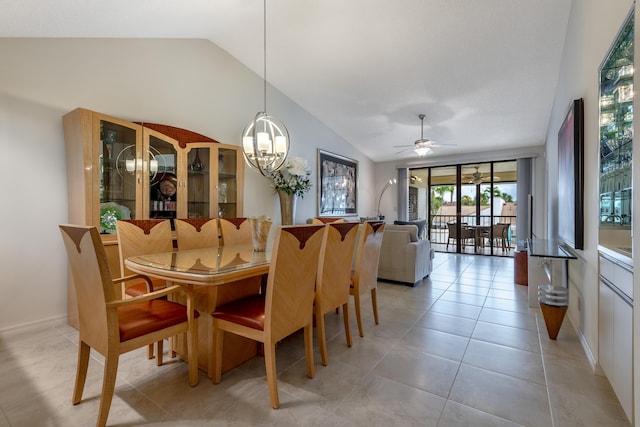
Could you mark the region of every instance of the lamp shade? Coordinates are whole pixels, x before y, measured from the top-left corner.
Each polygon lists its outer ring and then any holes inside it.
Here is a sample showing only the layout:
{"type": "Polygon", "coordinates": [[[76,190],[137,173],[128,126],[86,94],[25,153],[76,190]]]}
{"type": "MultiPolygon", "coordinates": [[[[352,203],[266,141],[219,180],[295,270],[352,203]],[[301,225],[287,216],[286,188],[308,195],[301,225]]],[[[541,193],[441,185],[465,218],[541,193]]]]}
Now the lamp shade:
{"type": "Polygon", "coordinates": [[[425,156],[431,152],[431,149],[425,146],[416,144],[416,146],[414,149],[415,152],[420,156],[425,156]]]}
{"type": "Polygon", "coordinates": [[[251,122],[244,128],[242,137],[244,158],[249,165],[259,170],[262,175],[267,176],[281,168],[285,163],[289,150],[289,146],[290,140],[288,131],[284,124],[275,118],[268,115],[264,112],[259,112],[251,122]]]}

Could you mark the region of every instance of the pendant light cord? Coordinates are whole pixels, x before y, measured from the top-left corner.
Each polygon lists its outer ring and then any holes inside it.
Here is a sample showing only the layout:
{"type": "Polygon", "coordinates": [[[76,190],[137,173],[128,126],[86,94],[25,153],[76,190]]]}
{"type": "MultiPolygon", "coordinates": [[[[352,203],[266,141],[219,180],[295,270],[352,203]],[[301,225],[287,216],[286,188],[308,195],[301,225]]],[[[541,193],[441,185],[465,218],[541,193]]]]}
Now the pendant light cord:
{"type": "Polygon", "coordinates": [[[266,0],[263,0],[263,47],[264,57],[263,80],[264,102],[263,110],[266,116],[267,109],[266,111],[267,99],[267,76],[266,72],[267,66],[267,42],[266,37],[267,39],[266,23],[267,19],[266,18],[267,13],[266,6],[266,0]]]}

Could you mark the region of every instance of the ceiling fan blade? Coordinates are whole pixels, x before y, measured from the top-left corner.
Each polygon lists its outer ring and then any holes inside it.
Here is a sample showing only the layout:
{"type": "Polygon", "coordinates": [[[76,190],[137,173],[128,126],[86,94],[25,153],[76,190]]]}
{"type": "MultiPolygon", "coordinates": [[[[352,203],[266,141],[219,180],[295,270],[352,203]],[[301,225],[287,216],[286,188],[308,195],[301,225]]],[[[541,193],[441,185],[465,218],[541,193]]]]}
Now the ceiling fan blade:
{"type": "MultiPolygon", "coordinates": [[[[404,148],[404,149],[397,152],[394,154],[399,154],[409,150],[413,148],[412,146],[407,147],[409,148],[404,148]]],[[[401,146],[400,146],[398,147],[403,147],[401,146]]]]}
{"type": "Polygon", "coordinates": [[[430,146],[435,147],[444,146],[448,146],[455,147],[458,145],[454,143],[443,143],[431,141],[430,146]]]}
{"type": "Polygon", "coordinates": [[[422,146],[428,148],[434,147],[449,146],[453,147],[457,146],[457,144],[451,143],[443,143],[431,140],[426,139],[423,139],[415,141],[414,145],[418,146],[422,146]]]}
{"type": "Polygon", "coordinates": [[[414,145],[397,145],[393,146],[393,148],[411,147],[414,147],[414,145]]]}

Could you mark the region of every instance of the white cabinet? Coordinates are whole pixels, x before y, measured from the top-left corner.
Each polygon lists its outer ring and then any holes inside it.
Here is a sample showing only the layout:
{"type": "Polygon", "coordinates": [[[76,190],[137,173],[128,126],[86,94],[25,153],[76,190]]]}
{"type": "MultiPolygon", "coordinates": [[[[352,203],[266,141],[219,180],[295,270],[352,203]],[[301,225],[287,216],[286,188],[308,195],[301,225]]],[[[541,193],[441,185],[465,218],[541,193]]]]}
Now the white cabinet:
{"type": "Polygon", "coordinates": [[[613,324],[614,320],[614,300],[616,297],[612,289],[605,284],[602,280],[600,280],[599,293],[599,320],[598,324],[599,334],[599,363],[606,376],[611,379],[613,375],[614,360],[613,356],[614,340],[614,328],[613,324]]]}
{"type": "Polygon", "coordinates": [[[616,295],[614,299],[613,335],[614,351],[613,357],[614,368],[613,377],[614,389],[619,399],[628,418],[631,420],[633,416],[633,370],[632,365],[633,345],[633,330],[632,326],[633,320],[633,307],[626,301],[616,295]]]}
{"type": "Polygon", "coordinates": [[[633,420],[633,300],[627,292],[632,285],[633,273],[627,268],[616,261],[600,255],[599,309],[599,363],[613,388],[629,420],[633,420]]]}

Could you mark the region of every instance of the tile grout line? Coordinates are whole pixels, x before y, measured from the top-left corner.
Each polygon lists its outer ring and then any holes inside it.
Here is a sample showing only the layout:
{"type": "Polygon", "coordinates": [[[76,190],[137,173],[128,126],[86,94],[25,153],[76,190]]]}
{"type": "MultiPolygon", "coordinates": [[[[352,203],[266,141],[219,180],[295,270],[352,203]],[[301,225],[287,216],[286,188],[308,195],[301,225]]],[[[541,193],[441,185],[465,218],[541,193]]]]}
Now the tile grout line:
{"type": "Polygon", "coordinates": [[[551,397],[549,389],[549,384],[547,368],[545,358],[544,351],[542,343],[542,337],[540,325],[540,319],[538,314],[536,311],[536,321],[538,336],[538,340],[540,348],[540,352],[541,360],[545,381],[545,388],[547,395],[547,401],[549,406],[549,410],[551,421],[551,427],[555,427],[555,423],[556,423],[554,415],[553,406],[551,401],[551,397]]]}

